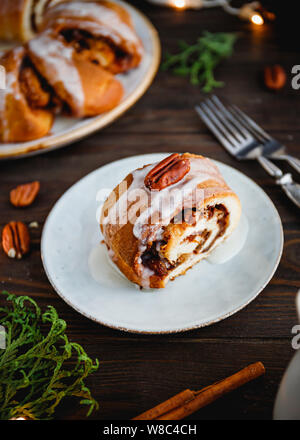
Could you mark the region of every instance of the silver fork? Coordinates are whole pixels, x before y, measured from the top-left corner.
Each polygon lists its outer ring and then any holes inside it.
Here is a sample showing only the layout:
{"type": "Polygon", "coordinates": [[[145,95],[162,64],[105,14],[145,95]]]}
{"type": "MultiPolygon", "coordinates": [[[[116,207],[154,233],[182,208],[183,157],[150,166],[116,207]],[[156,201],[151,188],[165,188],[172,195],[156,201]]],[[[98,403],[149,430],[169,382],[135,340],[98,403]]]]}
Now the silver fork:
{"type": "Polygon", "coordinates": [[[280,168],[263,155],[263,146],[241,122],[231,108],[226,108],[217,97],[213,97],[203,102],[198,106],[196,106],[196,111],[202,120],[213,133],[229,153],[239,160],[250,159],[256,159],[267,172],[274,178],[276,183],[281,186],[286,194],[294,204],[300,208],[300,185],[294,182],[291,173],[284,174],[280,168]]]}
{"type": "MultiPolygon", "coordinates": [[[[286,147],[280,143],[280,142],[273,138],[254,121],[241,110],[234,105],[229,105],[228,108],[230,108],[231,112],[236,115],[236,117],[254,136],[262,145],[263,149],[262,151],[264,156],[278,160],[284,160],[288,162],[299,174],[300,172],[300,160],[286,153],[286,147]]],[[[222,105],[222,104],[218,97],[214,96],[213,97],[214,100],[222,105]]]]}

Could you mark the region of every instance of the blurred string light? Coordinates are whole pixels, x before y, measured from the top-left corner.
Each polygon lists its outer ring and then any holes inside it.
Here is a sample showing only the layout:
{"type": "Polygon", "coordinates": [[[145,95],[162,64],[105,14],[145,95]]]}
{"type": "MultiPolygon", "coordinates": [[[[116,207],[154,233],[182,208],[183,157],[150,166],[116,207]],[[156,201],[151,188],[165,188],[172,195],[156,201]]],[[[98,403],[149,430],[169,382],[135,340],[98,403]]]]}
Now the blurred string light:
{"type": "Polygon", "coordinates": [[[228,14],[235,15],[244,20],[247,20],[258,26],[263,24],[264,22],[263,16],[260,14],[259,10],[261,7],[260,3],[257,1],[245,4],[238,8],[232,7],[231,4],[231,0],[147,0],[152,3],[163,6],[168,6],[172,7],[176,9],[189,9],[187,8],[198,9],[216,7],[222,7],[228,14]]]}

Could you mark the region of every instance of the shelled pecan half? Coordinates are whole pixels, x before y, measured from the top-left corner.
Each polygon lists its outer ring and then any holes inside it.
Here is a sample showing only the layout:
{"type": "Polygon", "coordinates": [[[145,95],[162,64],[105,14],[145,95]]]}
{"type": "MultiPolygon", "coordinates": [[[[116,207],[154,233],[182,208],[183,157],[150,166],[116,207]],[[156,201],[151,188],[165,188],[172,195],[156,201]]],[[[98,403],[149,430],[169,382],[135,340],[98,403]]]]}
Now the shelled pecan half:
{"type": "Polygon", "coordinates": [[[273,90],[278,90],[284,87],[284,86],[286,82],[286,74],[284,69],[279,65],[275,65],[273,66],[266,66],[264,70],[264,81],[267,88],[273,90]]]}
{"type": "Polygon", "coordinates": [[[28,227],[24,223],[12,221],[3,227],[2,236],[2,244],[4,252],[6,253],[8,257],[13,258],[21,259],[24,255],[28,253],[30,249],[30,237],[28,227]]]}
{"type": "Polygon", "coordinates": [[[186,159],[177,153],[174,153],[156,165],[147,175],[144,181],[146,187],[152,191],[160,191],[167,187],[176,183],[183,179],[183,178],[190,170],[190,163],[189,159],[186,159]]]}
{"type": "Polygon", "coordinates": [[[37,181],[29,183],[21,185],[20,185],[14,189],[10,192],[10,202],[16,207],[26,207],[32,204],[37,196],[39,192],[40,188],[40,183],[37,181]]]}

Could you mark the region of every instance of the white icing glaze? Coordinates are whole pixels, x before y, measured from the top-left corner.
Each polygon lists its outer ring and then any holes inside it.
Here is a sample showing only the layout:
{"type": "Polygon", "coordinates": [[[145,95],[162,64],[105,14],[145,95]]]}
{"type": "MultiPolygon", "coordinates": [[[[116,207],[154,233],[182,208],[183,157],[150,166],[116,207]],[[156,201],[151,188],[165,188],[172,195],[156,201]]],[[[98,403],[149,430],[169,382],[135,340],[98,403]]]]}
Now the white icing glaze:
{"type": "MultiPolygon", "coordinates": [[[[219,180],[219,177],[208,161],[204,159],[202,160],[192,159],[190,160],[191,168],[188,174],[180,181],[176,184],[157,192],[151,192],[151,202],[148,208],[141,213],[134,226],[133,231],[136,238],[142,241],[143,227],[154,216],[156,212],[159,212],[161,219],[159,219],[161,225],[168,225],[174,216],[174,212],[178,209],[178,205],[184,207],[183,203],[189,201],[193,191],[201,183],[212,178],[219,180]],[[203,166],[203,161],[207,162],[204,168],[203,166]]],[[[201,203],[204,197],[204,191],[200,189],[199,194],[194,194],[195,198],[193,205],[201,203]]]]}
{"type": "Polygon", "coordinates": [[[70,46],[65,45],[64,42],[54,37],[53,37],[51,29],[44,32],[29,42],[29,48],[31,53],[45,66],[47,76],[47,80],[53,87],[56,84],[62,83],[66,91],[75,103],[79,114],[83,113],[85,98],[81,80],[77,69],[73,61],[74,49],[70,46]]]}
{"type": "Polygon", "coordinates": [[[114,252],[110,247],[107,251],[108,255],[111,259],[112,260],[114,260],[115,253],[114,252]]]}
{"type": "MultiPolygon", "coordinates": [[[[144,288],[150,288],[150,278],[155,274],[153,270],[152,270],[148,267],[143,265],[141,256],[140,256],[137,261],[139,265],[140,270],[141,284],[144,288]]],[[[139,249],[139,254],[141,255],[146,251],[147,247],[146,245],[140,244],[139,249]]]]}
{"type": "Polygon", "coordinates": [[[99,244],[92,249],[88,258],[88,263],[89,271],[93,279],[100,284],[112,287],[124,286],[124,284],[128,284],[128,280],[126,278],[119,270],[111,258],[113,254],[109,254],[105,245],[103,244],[99,244]]]}
{"type": "Polygon", "coordinates": [[[191,168],[188,174],[179,182],[160,191],[150,191],[145,187],[144,182],[146,175],[158,164],[151,164],[142,169],[133,171],[132,175],[133,179],[129,188],[123,193],[104,219],[103,224],[114,222],[124,224],[123,216],[127,216],[128,203],[136,199],[137,190],[143,190],[146,201],[146,209],[144,209],[134,223],[133,232],[135,236],[141,243],[144,242],[143,235],[143,229],[144,225],[148,225],[150,219],[156,220],[152,228],[156,238],[161,234],[163,225],[168,225],[174,216],[174,212],[181,206],[183,207],[193,200],[193,204],[202,202],[204,195],[204,191],[195,191],[198,185],[208,180],[212,179],[224,185],[224,181],[214,164],[209,160],[204,158],[200,159],[191,158],[190,161],[191,168]]]}

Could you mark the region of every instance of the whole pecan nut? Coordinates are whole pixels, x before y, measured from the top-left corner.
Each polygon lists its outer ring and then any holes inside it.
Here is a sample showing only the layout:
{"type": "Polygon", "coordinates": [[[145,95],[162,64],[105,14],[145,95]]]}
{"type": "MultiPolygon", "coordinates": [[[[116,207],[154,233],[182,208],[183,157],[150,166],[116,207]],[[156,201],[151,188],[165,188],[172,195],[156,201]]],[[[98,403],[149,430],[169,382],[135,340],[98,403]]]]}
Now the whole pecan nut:
{"type": "Polygon", "coordinates": [[[20,185],[14,189],[10,192],[10,202],[16,207],[26,207],[32,204],[33,202],[37,196],[40,189],[40,183],[37,181],[29,183],[21,185],[20,185]]]}
{"type": "Polygon", "coordinates": [[[272,90],[278,90],[284,87],[287,78],[286,77],[286,73],[284,69],[279,65],[275,65],[273,66],[269,66],[265,67],[264,72],[264,80],[266,87],[272,90]]]}
{"type": "Polygon", "coordinates": [[[11,221],[4,228],[2,232],[2,245],[4,250],[8,257],[13,258],[21,259],[24,255],[28,253],[30,249],[30,237],[28,227],[24,223],[20,222],[11,221]]]}
{"type": "Polygon", "coordinates": [[[146,187],[152,191],[159,191],[182,180],[185,175],[190,171],[190,163],[189,159],[185,159],[177,153],[175,153],[165,159],[155,166],[147,175],[144,181],[146,187]]]}

